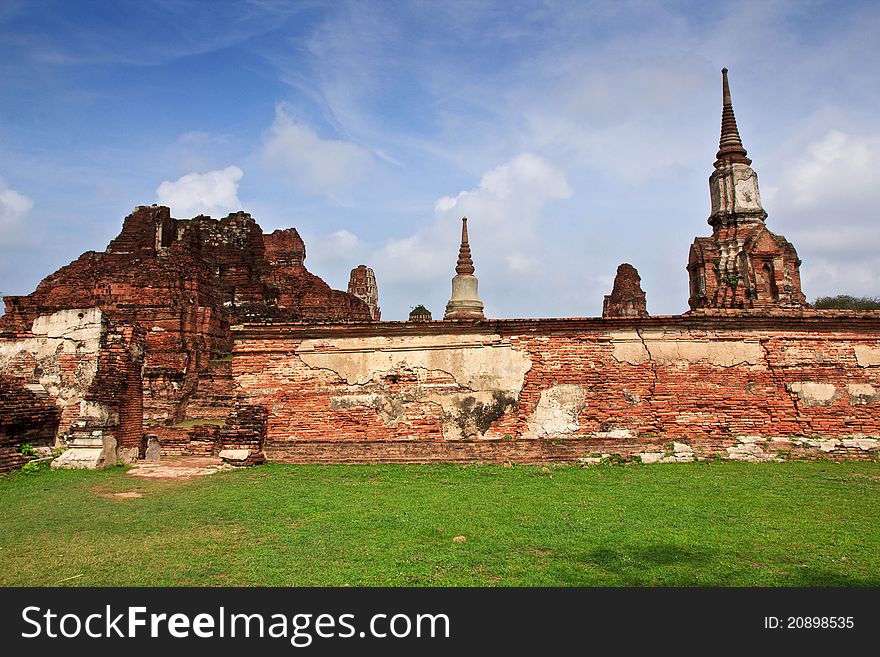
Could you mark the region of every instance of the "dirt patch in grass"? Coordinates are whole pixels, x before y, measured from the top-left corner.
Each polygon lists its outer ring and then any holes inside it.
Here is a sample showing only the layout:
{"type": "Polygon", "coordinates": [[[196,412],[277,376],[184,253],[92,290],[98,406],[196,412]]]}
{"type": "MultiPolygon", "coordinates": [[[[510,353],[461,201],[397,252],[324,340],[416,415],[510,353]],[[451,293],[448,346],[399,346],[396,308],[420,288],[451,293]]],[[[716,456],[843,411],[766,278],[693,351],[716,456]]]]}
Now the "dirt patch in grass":
{"type": "Polygon", "coordinates": [[[125,491],[121,492],[110,493],[106,492],[101,492],[97,493],[98,496],[104,498],[122,500],[139,498],[143,497],[142,493],[135,491],[125,491]]]}
{"type": "Polygon", "coordinates": [[[231,467],[225,465],[219,457],[166,457],[157,462],[138,461],[126,474],[130,476],[151,479],[188,479],[193,477],[209,475],[231,467]]]}

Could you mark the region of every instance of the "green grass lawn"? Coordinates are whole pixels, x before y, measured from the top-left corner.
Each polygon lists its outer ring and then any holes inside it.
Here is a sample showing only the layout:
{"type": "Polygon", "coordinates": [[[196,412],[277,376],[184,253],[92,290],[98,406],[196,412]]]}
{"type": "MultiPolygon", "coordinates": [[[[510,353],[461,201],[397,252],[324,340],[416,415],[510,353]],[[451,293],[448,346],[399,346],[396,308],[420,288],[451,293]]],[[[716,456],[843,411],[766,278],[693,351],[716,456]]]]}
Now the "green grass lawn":
{"type": "Polygon", "coordinates": [[[121,467],[105,471],[46,471],[0,477],[0,585],[132,586],[143,585],[562,586],[701,585],[742,586],[880,586],[880,463],[711,463],[581,467],[419,466],[301,466],[274,464],[182,481],[151,481],[127,476],[121,467]],[[107,494],[137,490],[141,498],[115,499],[107,494]]]}

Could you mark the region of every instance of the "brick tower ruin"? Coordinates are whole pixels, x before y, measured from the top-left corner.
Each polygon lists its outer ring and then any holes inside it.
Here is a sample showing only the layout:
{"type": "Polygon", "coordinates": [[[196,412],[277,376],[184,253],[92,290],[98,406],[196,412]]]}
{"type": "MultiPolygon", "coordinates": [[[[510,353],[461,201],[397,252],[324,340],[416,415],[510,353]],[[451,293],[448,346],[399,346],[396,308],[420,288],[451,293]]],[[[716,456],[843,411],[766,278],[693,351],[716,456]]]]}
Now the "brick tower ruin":
{"type": "Polygon", "coordinates": [[[712,213],[708,220],[713,229],[712,237],[697,237],[691,247],[687,269],[689,274],[690,292],[689,304],[691,309],[712,308],[746,309],[768,307],[798,308],[807,305],[801,286],[799,270],[800,261],[793,245],[782,236],[773,233],[765,227],[766,213],[761,203],[757,177],[740,138],[732,105],[726,67],[722,71],[723,105],[720,143],[713,171],[709,179],[712,213]]]}
{"type": "Polygon", "coordinates": [[[381,317],[381,313],[378,303],[378,288],[375,275],[373,269],[364,265],[360,265],[351,270],[348,286],[348,294],[355,296],[363,300],[367,305],[369,309],[371,317],[374,321],[379,321],[381,317]]]}
{"type": "Polygon", "coordinates": [[[649,316],[646,307],[646,296],[641,287],[641,279],[636,268],[626,262],[618,267],[611,294],[604,296],[602,317],[634,317],[649,316]]]}

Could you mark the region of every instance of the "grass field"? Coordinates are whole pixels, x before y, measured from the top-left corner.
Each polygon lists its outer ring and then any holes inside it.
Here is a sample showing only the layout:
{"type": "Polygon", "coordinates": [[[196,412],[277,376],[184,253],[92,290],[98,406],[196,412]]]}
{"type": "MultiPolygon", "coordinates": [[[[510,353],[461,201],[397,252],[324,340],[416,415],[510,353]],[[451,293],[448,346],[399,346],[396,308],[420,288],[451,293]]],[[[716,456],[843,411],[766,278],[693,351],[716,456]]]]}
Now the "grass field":
{"type": "Polygon", "coordinates": [[[151,585],[553,586],[692,585],[751,586],[880,586],[880,463],[712,463],[582,467],[418,466],[299,466],[274,464],[182,481],[149,481],[125,475],[123,468],[100,471],[49,471],[0,477],[0,585],[126,586],[151,585]],[[140,492],[140,498],[114,498],[111,493],[140,492]]]}

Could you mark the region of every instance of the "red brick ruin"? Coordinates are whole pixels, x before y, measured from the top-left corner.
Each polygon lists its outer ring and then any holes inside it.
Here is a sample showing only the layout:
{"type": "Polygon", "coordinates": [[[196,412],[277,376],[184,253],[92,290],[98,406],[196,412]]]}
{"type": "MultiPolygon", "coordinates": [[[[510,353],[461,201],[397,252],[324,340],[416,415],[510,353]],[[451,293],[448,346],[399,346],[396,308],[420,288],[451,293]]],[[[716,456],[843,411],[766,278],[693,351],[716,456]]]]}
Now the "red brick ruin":
{"type": "Polygon", "coordinates": [[[636,268],[626,262],[618,267],[611,294],[604,297],[602,317],[635,317],[648,316],[646,305],[646,296],[641,287],[641,279],[636,268]]]}
{"type": "Polygon", "coordinates": [[[679,316],[648,316],[638,271],[621,264],[600,319],[484,319],[465,222],[446,321],[437,321],[420,305],[406,322],[381,322],[375,273],[364,264],[352,270],[347,293],[335,290],[305,268],[306,248],[295,228],[265,234],[248,213],[177,220],[166,206],[141,206],[125,219],[120,235],[102,252],[89,252],[44,279],[31,295],[6,297],[6,313],[0,320],[0,471],[18,467],[30,458],[21,449],[68,448],[55,462],[62,467],[97,467],[169,455],[216,454],[239,465],[263,462],[598,461],[605,457],[667,462],[719,457],[750,460],[798,458],[875,459],[880,451],[880,311],[818,311],[810,309],[800,288],[799,259],[791,243],[767,230],[756,177],[739,134],[724,69],[721,140],[710,181],[712,237],[696,237],[688,259],[691,311],[679,316]]]}
{"type": "MultiPolygon", "coordinates": [[[[189,220],[173,219],[167,206],[139,206],[124,221],[120,235],[109,243],[105,252],[88,252],[43,280],[30,296],[5,296],[6,313],[0,320],[0,348],[17,352],[9,363],[0,359],[0,372],[17,376],[21,384],[64,388],[77,382],[57,382],[44,372],[58,366],[53,357],[24,356],[34,338],[34,321],[73,309],[100,309],[102,327],[97,379],[72,397],[75,402],[105,393],[120,395],[122,369],[112,353],[114,331],[143,332],[143,365],[137,368],[138,385],[129,385],[135,399],[125,402],[131,409],[114,418],[114,440],[132,448],[125,458],[144,452],[144,433],[158,435],[166,453],[186,452],[200,431],[212,447],[233,406],[233,382],[231,377],[232,325],[244,321],[371,321],[370,308],[359,298],[333,289],[305,268],[306,247],[295,229],[278,230],[266,236],[249,214],[238,212],[219,220],[201,215],[189,220]],[[205,422],[201,429],[190,432],[189,424],[205,422]]],[[[82,419],[71,395],[64,395],[60,432],[72,439],[98,430],[96,424],[107,419],[82,419]]],[[[77,330],[78,315],[73,324],[54,327],[58,335],[77,330]]],[[[0,406],[0,416],[9,412],[0,406]]]]}
{"type": "Polygon", "coordinates": [[[361,299],[366,303],[370,311],[370,315],[373,320],[378,321],[381,319],[381,312],[378,303],[378,287],[374,271],[365,265],[361,265],[351,270],[348,288],[348,293],[361,299]]]}
{"type": "Polygon", "coordinates": [[[697,237],[691,247],[687,268],[690,276],[690,309],[711,308],[800,308],[806,305],[806,299],[801,290],[799,267],[801,263],[793,245],[784,238],[769,231],[764,224],[767,215],[761,203],[757,177],[740,137],[733,110],[726,69],[722,69],[723,105],[721,136],[713,172],[709,180],[712,209],[708,222],[713,228],[712,238],[697,237]]]}

